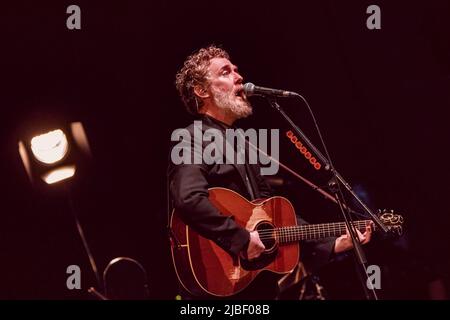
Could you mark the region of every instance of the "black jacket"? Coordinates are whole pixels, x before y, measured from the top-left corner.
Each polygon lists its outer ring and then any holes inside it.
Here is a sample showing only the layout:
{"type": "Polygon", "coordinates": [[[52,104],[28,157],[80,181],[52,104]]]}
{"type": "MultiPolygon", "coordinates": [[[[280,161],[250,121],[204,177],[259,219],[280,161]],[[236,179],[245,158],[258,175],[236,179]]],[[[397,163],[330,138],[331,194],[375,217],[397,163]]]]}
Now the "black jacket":
{"type": "MultiPolygon", "coordinates": [[[[216,207],[212,205],[208,199],[208,189],[212,187],[224,187],[235,191],[250,200],[270,197],[272,193],[270,188],[265,179],[261,176],[259,165],[243,164],[207,164],[203,162],[199,164],[175,164],[169,159],[168,178],[169,188],[173,207],[178,211],[183,221],[203,236],[212,240],[229,253],[237,254],[246,247],[249,240],[249,232],[235,223],[230,217],[223,216],[216,207]]],[[[306,253],[313,258],[312,267],[326,263],[329,259],[333,250],[334,239],[312,242],[313,246],[307,246],[306,253]]],[[[201,117],[202,125],[202,133],[211,128],[220,130],[224,132],[229,127],[225,124],[208,116],[201,117]]],[[[190,135],[194,137],[194,126],[192,123],[187,129],[190,135]]],[[[171,152],[179,146],[179,142],[173,142],[171,152]]],[[[192,140],[190,144],[192,154],[195,153],[194,143],[192,140]]],[[[202,151],[211,142],[202,142],[202,151]]],[[[307,223],[300,219],[300,223],[307,223]]]]}

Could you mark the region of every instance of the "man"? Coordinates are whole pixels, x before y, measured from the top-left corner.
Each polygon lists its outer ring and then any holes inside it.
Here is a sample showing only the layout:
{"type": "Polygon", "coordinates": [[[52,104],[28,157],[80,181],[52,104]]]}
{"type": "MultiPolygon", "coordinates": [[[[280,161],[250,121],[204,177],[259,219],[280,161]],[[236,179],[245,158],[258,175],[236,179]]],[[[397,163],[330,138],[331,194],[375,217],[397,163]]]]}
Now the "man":
{"type": "MultiPolygon", "coordinates": [[[[172,160],[169,165],[168,178],[172,203],[179,213],[184,222],[204,237],[212,240],[230,254],[251,260],[258,258],[265,248],[256,231],[250,232],[238,225],[232,218],[222,215],[208,199],[208,188],[221,186],[233,190],[251,200],[271,197],[270,187],[260,173],[260,167],[247,161],[242,164],[212,163],[188,163],[174,164],[172,160]]],[[[182,68],[176,76],[176,86],[188,111],[202,120],[202,132],[212,128],[222,131],[231,128],[236,120],[249,116],[252,112],[252,108],[243,91],[243,79],[235,65],[231,63],[228,53],[214,45],[200,50],[187,58],[182,68]]],[[[313,243],[311,255],[315,260],[312,264],[317,266],[327,263],[334,254],[348,250],[353,246],[349,234],[343,236],[313,243]]],[[[276,290],[265,290],[266,294],[258,287],[244,297],[275,298],[276,290]]],[[[371,229],[370,225],[364,234],[359,234],[362,244],[370,241],[371,229]]],[[[195,128],[192,124],[187,129],[193,137],[195,128]]],[[[209,144],[202,142],[204,148],[209,144]]],[[[191,148],[195,154],[195,148],[191,148]]]]}

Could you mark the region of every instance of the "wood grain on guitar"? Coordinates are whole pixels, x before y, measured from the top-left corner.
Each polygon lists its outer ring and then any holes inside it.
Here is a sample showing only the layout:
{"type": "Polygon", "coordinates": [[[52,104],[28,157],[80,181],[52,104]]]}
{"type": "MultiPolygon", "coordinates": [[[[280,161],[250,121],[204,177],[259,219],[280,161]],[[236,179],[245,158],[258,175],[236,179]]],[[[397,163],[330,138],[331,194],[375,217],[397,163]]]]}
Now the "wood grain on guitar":
{"type": "MultiPolygon", "coordinates": [[[[281,275],[289,273],[297,266],[300,256],[300,248],[299,241],[309,239],[317,239],[342,235],[346,233],[345,224],[341,222],[336,223],[297,225],[295,210],[288,199],[281,197],[273,197],[257,203],[252,203],[234,191],[223,188],[210,188],[209,193],[209,199],[223,215],[232,216],[239,225],[250,231],[257,230],[261,239],[267,250],[256,260],[248,261],[229,254],[212,241],[203,237],[181,221],[176,211],[173,212],[170,226],[174,237],[180,245],[172,247],[172,257],[178,279],[185,289],[194,295],[201,296],[210,295],[220,297],[228,297],[238,293],[250,285],[260,272],[267,271],[281,275]]],[[[402,232],[403,217],[387,212],[385,219],[381,216],[381,221],[398,233],[402,232]]],[[[369,220],[354,221],[357,228],[363,231],[369,220]]]]}

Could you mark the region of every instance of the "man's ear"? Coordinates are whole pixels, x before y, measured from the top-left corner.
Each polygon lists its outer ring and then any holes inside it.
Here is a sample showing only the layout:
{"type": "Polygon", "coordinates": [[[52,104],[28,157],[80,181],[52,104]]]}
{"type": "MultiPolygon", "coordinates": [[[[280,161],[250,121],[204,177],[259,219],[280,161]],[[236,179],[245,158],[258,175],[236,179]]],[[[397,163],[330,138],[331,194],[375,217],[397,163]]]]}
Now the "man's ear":
{"type": "Polygon", "coordinates": [[[200,85],[196,85],[195,87],[194,85],[194,93],[200,98],[204,99],[209,97],[209,93],[208,92],[204,87],[200,85]]]}

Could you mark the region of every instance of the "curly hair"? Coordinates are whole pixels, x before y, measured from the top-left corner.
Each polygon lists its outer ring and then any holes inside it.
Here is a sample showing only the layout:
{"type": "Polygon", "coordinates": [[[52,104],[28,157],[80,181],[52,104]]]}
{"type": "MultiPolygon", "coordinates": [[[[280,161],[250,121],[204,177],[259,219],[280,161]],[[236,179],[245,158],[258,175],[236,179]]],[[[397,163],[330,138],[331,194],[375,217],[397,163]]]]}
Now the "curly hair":
{"type": "Polygon", "coordinates": [[[188,112],[194,115],[197,115],[199,110],[203,105],[203,101],[197,98],[194,92],[194,88],[196,85],[205,86],[207,85],[207,74],[211,59],[216,58],[224,58],[229,59],[229,54],[221,48],[211,45],[201,49],[191,55],[186,59],[182,68],[176,75],[176,79],[175,84],[181,98],[188,112]]]}

